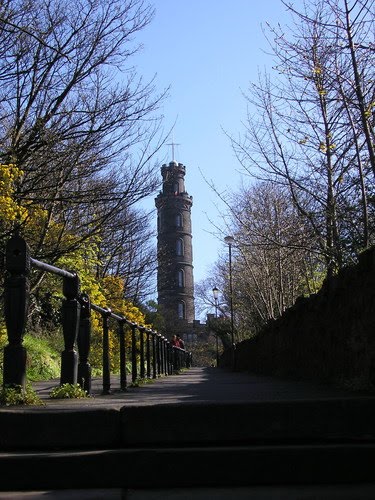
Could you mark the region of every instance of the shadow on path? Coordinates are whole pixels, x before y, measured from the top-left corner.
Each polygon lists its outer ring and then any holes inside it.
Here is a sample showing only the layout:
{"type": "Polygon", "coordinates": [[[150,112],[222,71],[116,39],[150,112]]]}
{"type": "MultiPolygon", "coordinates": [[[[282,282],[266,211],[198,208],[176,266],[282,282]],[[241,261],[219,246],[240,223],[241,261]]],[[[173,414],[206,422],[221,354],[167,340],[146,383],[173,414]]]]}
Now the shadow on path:
{"type": "Polygon", "coordinates": [[[129,387],[126,392],[120,391],[119,376],[111,376],[111,395],[102,395],[101,379],[96,377],[93,381],[93,397],[86,400],[52,400],[48,398],[53,387],[58,386],[58,381],[41,382],[34,384],[36,391],[47,404],[47,407],[104,407],[119,407],[133,405],[142,406],[160,404],[193,403],[246,403],[260,401],[315,400],[328,399],[339,399],[363,397],[364,395],[336,389],[325,386],[304,382],[289,381],[275,378],[244,373],[236,373],[215,368],[201,368],[195,367],[180,374],[160,378],[139,387],[129,387]]]}

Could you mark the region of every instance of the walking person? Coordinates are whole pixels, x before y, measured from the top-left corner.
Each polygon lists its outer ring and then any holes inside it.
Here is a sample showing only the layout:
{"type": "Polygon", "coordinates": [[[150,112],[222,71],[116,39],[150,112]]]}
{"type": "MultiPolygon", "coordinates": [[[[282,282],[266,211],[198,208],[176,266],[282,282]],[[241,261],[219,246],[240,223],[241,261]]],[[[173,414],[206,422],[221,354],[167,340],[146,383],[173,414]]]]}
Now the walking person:
{"type": "Polygon", "coordinates": [[[180,335],[177,334],[176,336],[178,344],[178,345],[181,349],[185,349],[185,345],[183,340],[180,336],[180,335]]]}
{"type": "Polygon", "coordinates": [[[172,346],[180,347],[179,344],[177,337],[177,335],[173,335],[171,338],[170,342],[172,346]]]}

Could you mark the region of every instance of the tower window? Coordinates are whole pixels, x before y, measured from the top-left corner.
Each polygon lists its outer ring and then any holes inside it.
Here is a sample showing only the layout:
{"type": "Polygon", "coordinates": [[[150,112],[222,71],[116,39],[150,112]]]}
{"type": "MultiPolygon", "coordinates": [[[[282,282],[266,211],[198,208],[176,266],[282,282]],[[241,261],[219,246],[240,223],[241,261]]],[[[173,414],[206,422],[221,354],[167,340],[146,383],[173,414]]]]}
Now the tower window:
{"type": "Polygon", "coordinates": [[[178,303],[178,318],[181,319],[185,319],[185,303],[181,301],[181,302],[178,303]]]}
{"type": "Polygon", "coordinates": [[[182,220],[183,222],[182,215],[182,214],[178,213],[180,214],[176,214],[175,219],[175,223],[176,227],[182,227],[183,225],[182,220]]]}
{"type": "Polygon", "coordinates": [[[183,241],[182,239],[177,239],[176,242],[176,255],[181,256],[182,256],[184,252],[184,248],[183,241]]]}
{"type": "Polygon", "coordinates": [[[175,195],[179,194],[179,183],[177,182],[176,181],[173,185],[173,191],[175,195]]]}
{"type": "Polygon", "coordinates": [[[179,271],[178,269],[178,276],[177,274],[178,282],[178,287],[184,287],[184,272],[181,268],[179,271]]]}

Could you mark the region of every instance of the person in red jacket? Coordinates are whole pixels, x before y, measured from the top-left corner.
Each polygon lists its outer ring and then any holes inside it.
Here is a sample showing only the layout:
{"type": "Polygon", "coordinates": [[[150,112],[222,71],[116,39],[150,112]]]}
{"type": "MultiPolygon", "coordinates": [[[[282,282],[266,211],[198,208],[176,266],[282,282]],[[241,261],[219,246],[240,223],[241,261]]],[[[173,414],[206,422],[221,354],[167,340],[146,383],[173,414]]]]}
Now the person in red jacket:
{"type": "Polygon", "coordinates": [[[177,334],[176,337],[177,337],[178,347],[180,347],[182,349],[186,348],[185,347],[183,339],[180,337],[181,336],[177,334]]]}
{"type": "Polygon", "coordinates": [[[173,335],[170,342],[172,346],[180,347],[177,337],[177,335],[173,335]]]}

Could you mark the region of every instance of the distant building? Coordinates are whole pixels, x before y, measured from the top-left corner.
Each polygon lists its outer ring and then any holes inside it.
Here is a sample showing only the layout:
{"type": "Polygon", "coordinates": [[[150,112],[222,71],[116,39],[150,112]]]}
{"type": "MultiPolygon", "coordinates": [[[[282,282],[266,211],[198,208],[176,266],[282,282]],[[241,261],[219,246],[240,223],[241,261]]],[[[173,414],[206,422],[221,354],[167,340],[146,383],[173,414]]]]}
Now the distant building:
{"type": "Polygon", "coordinates": [[[185,189],[185,178],[186,169],[184,165],[172,160],[168,165],[164,164],[161,168],[163,183],[162,190],[156,198],[158,238],[157,246],[158,254],[158,272],[157,276],[158,302],[166,322],[167,336],[177,332],[187,341],[196,340],[198,335],[204,332],[205,326],[195,319],[194,294],[193,263],[192,236],[191,211],[193,200],[185,189]]]}

